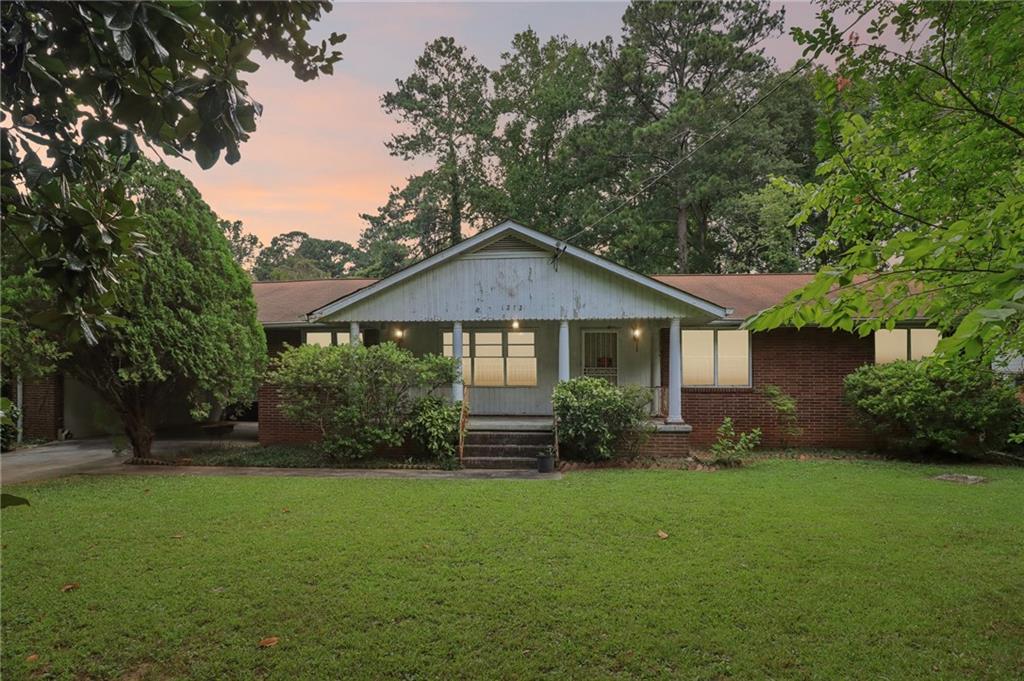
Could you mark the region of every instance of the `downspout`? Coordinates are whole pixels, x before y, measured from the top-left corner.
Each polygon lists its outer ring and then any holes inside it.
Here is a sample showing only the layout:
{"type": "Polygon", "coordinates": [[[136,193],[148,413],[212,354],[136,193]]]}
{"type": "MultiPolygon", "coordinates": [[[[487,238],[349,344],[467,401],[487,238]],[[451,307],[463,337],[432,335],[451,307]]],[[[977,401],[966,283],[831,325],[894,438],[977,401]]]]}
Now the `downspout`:
{"type": "Polygon", "coordinates": [[[16,442],[21,443],[23,439],[23,382],[22,377],[19,373],[17,380],[16,387],[16,404],[18,409],[18,413],[16,427],[16,442]]]}

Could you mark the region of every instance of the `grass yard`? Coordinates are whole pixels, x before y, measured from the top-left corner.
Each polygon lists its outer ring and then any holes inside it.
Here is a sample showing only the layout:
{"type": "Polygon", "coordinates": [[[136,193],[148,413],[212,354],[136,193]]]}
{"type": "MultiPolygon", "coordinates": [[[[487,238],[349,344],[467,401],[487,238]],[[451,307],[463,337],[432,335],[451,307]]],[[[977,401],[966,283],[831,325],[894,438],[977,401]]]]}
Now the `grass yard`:
{"type": "Polygon", "coordinates": [[[366,458],[354,460],[332,459],[311,447],[277,445],[265,446],[236,443],[206,445],[178,452],[162,458],[172,462],[187,459],[191,465],[212,466],[304,468],[382,468],[423,469],[440,468],[436,462],[425,457],[413,458],[366,458]]]}
{"type": "Polygon", "coordinates": [[[710,473],[667,471],[602,471],[570,474],[560,481],[449,481],[131,476],[89,477],[5,488],[32,503],[3,509],[3,678],[267,679],[408,678],[735,678],[1006,679],[1024,676],[1024,469],[967,467],[956,470],[989,476],[989,484],[964,486],[927,479],[951,468],[855,461],[765,461],[741,470],[710,473]],[[279,644],[260,649],[259,640],[274,636],[279,644]]]}

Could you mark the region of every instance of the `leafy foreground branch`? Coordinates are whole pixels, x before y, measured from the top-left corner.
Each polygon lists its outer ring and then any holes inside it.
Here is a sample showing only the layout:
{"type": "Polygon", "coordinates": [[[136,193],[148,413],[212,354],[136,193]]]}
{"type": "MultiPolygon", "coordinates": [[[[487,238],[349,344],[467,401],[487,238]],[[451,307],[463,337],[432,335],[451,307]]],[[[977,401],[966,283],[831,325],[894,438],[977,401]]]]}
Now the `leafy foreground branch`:
{"type": "MultiPolygon", "coordinates": [[[[795,33],[814,54],[828,53],[837,59],[837,79],[820,82],[819,95],[826,107],[818,148],[824,159],[818,170],[820,184],[807,184],[800,193],[804,208],[793,222],[800,223],[819,213],[828,214],[829,226],[814,253],[835,263],[821,270],[812,283],[752,322],[752,329],[814,324],[866,334],[906,319],[925,318],[944,332],[938,351],[948,356],[960,353],[987,362],[1024,353],[1024,148],[1019,130],[1020,114],[1024,109],[1024,42],[1011,36],[1024,35],[1024,6],[1019,3],[937,3],[917,1],[902,3],[873,2],[874,17],[865,39],[855,36],[845,41],[835,30],[795,33]],[[894,32],[909,49],[898,54],[879,39],[883,32],[894,32]]],[[[823,16],[826,29],[833,27],[832,11],[847,8],[850,3],[832,0],[823,16]]]]}
{"type": "Polygon", "coordinates": [[[255,130],[262,108],[250,94],[243,74],[259,70],[254,54],[290,63],[297,78],[306,81],[331,72],[342,54],[334,49],[346,36],[334,33],[319,43],[309,41],[310,26],[332,7],[327,2],[35,2],[12,0],[2,4],[2,125],[0,136],[2,197],[6,230],[15,230],[21,253],[55,289],[55,314],[44,320],[53,327],[93,341],[93,328],[104,324],[118,261],[144,252],[141,230],[124,173],[140,155],[140,143],[165,154],[194,158],[203,169],[213,165],[223,156],[229,164],[240,160],[240,147],[255,130]]]}

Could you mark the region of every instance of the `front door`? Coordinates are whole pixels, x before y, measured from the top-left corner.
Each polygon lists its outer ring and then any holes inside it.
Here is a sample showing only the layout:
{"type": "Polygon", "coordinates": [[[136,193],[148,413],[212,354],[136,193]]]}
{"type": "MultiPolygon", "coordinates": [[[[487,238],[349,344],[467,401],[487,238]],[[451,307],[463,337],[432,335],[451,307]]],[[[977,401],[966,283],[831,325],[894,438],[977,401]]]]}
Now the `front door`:
{"type": "Polygon", "coordinates": [[[614,385],[618,385],[618,335],[616,331],[598,330],[583,330],[583,375],[605,379],[614,385]]]}

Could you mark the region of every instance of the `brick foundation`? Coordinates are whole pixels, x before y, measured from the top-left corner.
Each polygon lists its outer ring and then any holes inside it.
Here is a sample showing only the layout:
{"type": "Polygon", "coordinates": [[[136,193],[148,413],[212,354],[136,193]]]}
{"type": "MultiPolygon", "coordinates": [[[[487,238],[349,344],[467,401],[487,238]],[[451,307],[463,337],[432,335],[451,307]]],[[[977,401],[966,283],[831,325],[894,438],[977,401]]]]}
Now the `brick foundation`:
{"type": "MultiPolygon", "coordinates": [[[[752,388],[683,388],[682,413],[685,422],[694,427],[688,442],[700,448],[715,441],[715,432],[725,416],[731,417],[737,429],[745,431],[757,427],[763,431],[762,444],[768,446],[796,445],[844,448],[860,448],[873,444],[870,435],[852,421],[853,411],[843,402],[843,378],[860,366],[873,362],[874,353],[872,337],[862,338],[851,333],[806,329],[782,329],[752,334],[752,388]],[[803,433],[794,441],[786,441],[773,409],[759,391],[766,385],[775,385],[796,399],[798,420],[803,433]]],[[[668,386],[668,328],[661,331],[662,386],[668,386]]]]}
{"type": "Polygon", "coordinates": [[[22,421],[23,439],[32,439],[53,440],[57,439],[58,431],[63,425],[63,382],[60,374],[24,382],[23,387],[22,421]]]}
{"type": "Polygon", "coordinates": [[[657,432],[650,434],[647,440],[639,446],[638,453],[642,456],[646,456],[662,458],[667,457],[686,457],[689,453],[690,433],[680,432],[657,432]]]}

